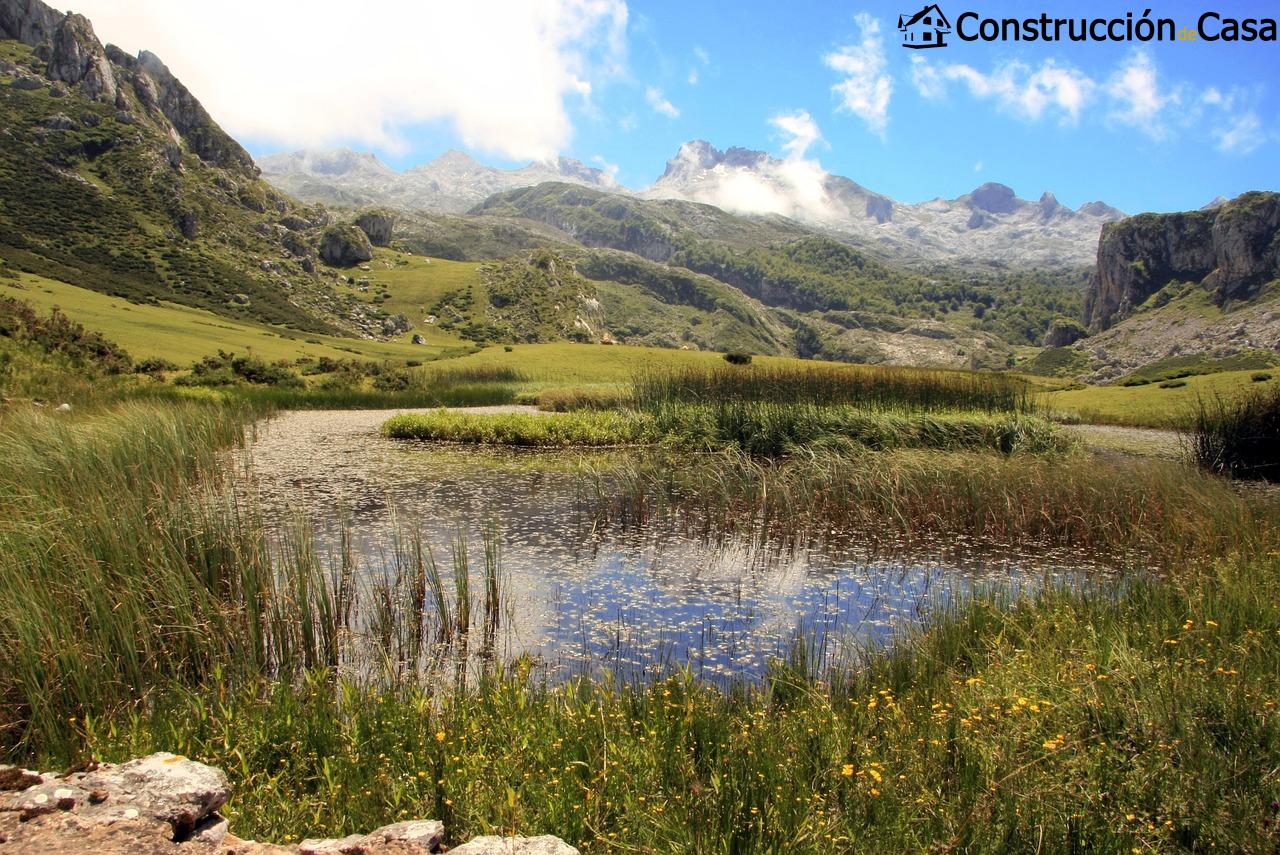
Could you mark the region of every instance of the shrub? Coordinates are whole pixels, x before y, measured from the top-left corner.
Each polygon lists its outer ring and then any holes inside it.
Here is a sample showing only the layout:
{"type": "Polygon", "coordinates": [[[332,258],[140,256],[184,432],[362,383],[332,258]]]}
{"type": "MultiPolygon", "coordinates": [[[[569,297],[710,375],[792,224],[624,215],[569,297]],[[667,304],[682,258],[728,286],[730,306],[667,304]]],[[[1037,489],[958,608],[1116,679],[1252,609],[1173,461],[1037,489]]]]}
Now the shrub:
{"type": "Polygon", "coordinates": [[[158,374],[163,372],[174,371],[178,370],[179,366],[171,361],[163,358],[155,357],[140,360],[135,366],[135,372],[139,374],[158,374]]]}
{"type": "Polygon", "coordinates": [[[1197,463],[1207,470],[1233,477],[1280,481],[1280,388],[1271,388],[1233,399],[1216,398],[1210,401],[1200,401],[1191,437],[1192,450],[1197,463]]]}
{"type": "Polygon", "coordinates": [[[304,383],[301,377],[293,371],[287,362],[269,363],[255,356],[239,356],[219,350],[217,356],[207,356],[193,365],[191,373],[174,381],[179,385],[190,386],[223,386],[244,383],[282,388],[302,388],[304,383]]]}
{"type": "Polygon", "coordinates": [[[1251,382],[1265,382],[1271,380],[1273,375],[1267,372],[1257,372],[1251,375],[1251,382]]]}
{"type": "Polygon", "coordinates": [[[739,352],[729,352],[724,355],[725,362],[735,365],[748,365],[752,363],[753,358],[751,354],[739,352]]]}
{"type": "Polygon", "coordinates": [[[96,332],[90,331],[54,308],[48,317],[41,317],[28,303],[12,298],[0,297],[0,337],[9,338],[19,342],[30,342],[47,353],[64,357],[75,367],[89,371],[110,374],[128,373],[132,368],[132,359],[121,347],[96,332]]]}
{"type": "Polygon", "coordinates": [[[1165,389],[1169,389],[1185,387],[1187,384],[1186,380],[1182,379],[1173,379],[1171,380],[1167,380],[1159,384],[1159,388],[1165,389]]]}
{"type": "Polygon", "coordinates": [[[408,390],[412,384],[412,377],[408,372],[396,369],[382,370],[373,378],[372,383],[374,389],[384,392],[395,392],[408,390]]]}

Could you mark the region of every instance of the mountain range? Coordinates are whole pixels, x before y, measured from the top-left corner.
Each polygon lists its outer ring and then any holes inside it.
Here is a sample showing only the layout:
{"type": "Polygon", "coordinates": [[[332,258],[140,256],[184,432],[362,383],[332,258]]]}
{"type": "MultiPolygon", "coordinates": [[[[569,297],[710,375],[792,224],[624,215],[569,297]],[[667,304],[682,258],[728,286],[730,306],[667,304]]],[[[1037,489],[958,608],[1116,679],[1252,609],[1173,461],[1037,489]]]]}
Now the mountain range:
{"type": "MultiPolygon", "coordinates": [[[[122,319],[138,304],[208,312],[261,326],[263,336],[302,339],[312,333],[409,342],[430,337],[438,348],[562,338],[876,362],[1029,369],[1109,380],[1154,359],[1280,348],[1280,205],[1275,194],[1249,194],[1190,213],[1128,217],[1100,202],[1069,210],[1049,194],[1028,202],[1001,184],[985,184],[959,197],[907,205],[823,170],[815,161],[694,142],[683,145],[654,185],[637,193],[618,186],[609,173],[566,159],[496,170],[457,151],[400,174],[368,154],[347,150],[276,155],[257,164],[153,53],[130,55],[98,40],[87,18],[55,11],[39,0],[0,0],[0,285],[19,296],[53,283],[119,298],[122,319]]],[[[218,324],[204,320],[197,327],[222,346],[218,324]]]]}
{"type": "Polygon", "coordinates": [[[451,150],[427,164],[398,173],[372,154],[345,149],[329,150],[307,150],[267,156],[257,161],[267,181],[297,198],[324,204],[353,206],[382,205],[400,209],[455,213],[464,212],[496,193],[551,181],[572,183],[619,192],[621,188],[608,173],[568,158],[532,163],[520,169],[506,170],[484,165],[461,151],[451,150]]]}
{"type": "MultiPolygon", "coordinates": [[[[848,178],[827,173],[815,162],[796,158],[778,159],[765,153],[737,147],[721,150],[700,139],[683,145],[654,184],[636,194],[646,199],[679,199],[705,203],[739,214],[787,217],[864,246],[885,258],[911,262],[995,263],[1026,267],[1084,267],[1092,263],[1102,225],[1122,218],[1124,213],[1102,202],[1092,202],[1072,211],[1047,192],[1034,202],[1018,198],[1009,186],[989,182],[957,198],[906,204],[870,190],[848,178]]],[[[484,165],[462,152],[451,151],[422,166],[398,173],[370,154],[341,149],[272,155],[259,160],[265,178],[282,190],[307,201],[341,205],[382,205],[400,209],[461,213],[496,193],[556,180],[616,193],[629,194],[607,173],[567,158],[508,171],[484,165]]]]}

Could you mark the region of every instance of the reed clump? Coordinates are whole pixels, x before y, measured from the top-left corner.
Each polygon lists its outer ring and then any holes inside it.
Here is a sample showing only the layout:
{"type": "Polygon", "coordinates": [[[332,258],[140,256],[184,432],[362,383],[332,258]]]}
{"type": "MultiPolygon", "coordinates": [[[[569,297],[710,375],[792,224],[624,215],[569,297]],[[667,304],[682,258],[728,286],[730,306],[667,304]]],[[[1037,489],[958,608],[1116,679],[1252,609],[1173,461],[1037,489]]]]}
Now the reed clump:
{"type": "Polygon", "coordinates": [[[1280,481],[1280,386],[1229,399],[1221,397],[1200,400],[1189,435],[1192,454],[1199,465],[1209,471],[1237,478],[1280,481]]]}
{"type": "Polygon", "coordinates": [[[1035,397],[1025,380],[1005,374],[893,367],[794,365],[750,365],[707,368],[693,367],[637,375],[632,385],[633,407],[650,411],[671,404],[712,404],[760,402],[783,405],[848,405],[868,409],[891,409],[913,411],[965,410],[987,413],[1028,413],[1036,410],[1035,397]]]}

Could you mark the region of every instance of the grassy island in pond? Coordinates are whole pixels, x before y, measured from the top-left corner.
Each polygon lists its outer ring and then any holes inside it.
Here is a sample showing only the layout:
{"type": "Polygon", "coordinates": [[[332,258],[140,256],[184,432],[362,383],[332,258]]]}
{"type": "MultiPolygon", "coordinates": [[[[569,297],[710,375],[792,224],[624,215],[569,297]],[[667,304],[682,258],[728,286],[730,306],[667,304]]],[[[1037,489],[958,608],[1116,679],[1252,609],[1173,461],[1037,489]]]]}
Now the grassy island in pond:
{"type": "Polygon", "coordinates": [[[1041,452],[1064,449],[1071,445],[1052,423],[1033,413],[1032,398],[1022,382],[1002,376],[941,372],[778,366],[769,368],[689,368],[668,373],[649,373],[637,378],[629,392],[606,398],[555,399],[570,412],[479,415],[447,410],[395,416],[383,426],[383,434],[393,438],[536,447],[659,445],[697,451],[736,449],[767,457],[825,445],[857,446],[879,450],[894,448],[977,449],[1041,452]]]}

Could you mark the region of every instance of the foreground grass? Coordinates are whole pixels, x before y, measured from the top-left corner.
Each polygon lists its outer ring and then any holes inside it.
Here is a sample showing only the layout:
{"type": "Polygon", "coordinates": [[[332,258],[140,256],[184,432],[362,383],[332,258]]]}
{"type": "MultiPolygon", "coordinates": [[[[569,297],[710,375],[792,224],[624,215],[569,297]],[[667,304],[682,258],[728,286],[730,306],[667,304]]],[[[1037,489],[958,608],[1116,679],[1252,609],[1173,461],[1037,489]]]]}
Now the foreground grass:
{"type": "Polygon", "coordinates": [[[466,687],[437,688],[397,669],[347,667],[340,653],[347,604],[389,602],[390,640],[424,617],[431,597],[355,596],[300,548],[273,552],[258,521],[217,487],[217,450],[238,440],[246,415],[227,408],[156,401],[64,419],[36,412],[0,420],[0,451],[16,464],[0,475],[0,735],[9,758],[50,769],[92,754],[111,760],[163,748],[225,767],[237,787],[230,809],[240,834],[274,839],[365,830],[398,818],[432,816],[445,820],[452,842],[485,831],[553,832],[590,851],[763,852],[920,851],[1275,851],[1280,793],[1280,562],[1276,508],[1185,468],[1139,461],[1119,470],[1079,457],[903,452],[857,456],[816,452],[778,463],[722,455],[718,484],[712,467],[689,468],[677,490],[696,490],[730,519],[800,513],[872,527],[1121,549],[1135,537],[1173,543],[1154,575],[1134,574],[1016,599],[993,594],[950,606],[925,627],[832,670],[807,664],[803,644],[762,683],[722,692],[679,673],[651,684],[615,685],[605,678],[547,686],[525,662],[466,687]]]}
{"type": "Polygon", "coordinates": [[[440,695],[409,687],[394,691],[346,682],[339,693],[319,675],[300,688],[267,685],[171,695],[151,709],[85,725],[86,749],[116,759],[164,747],[228,767],[240,786],[230,810],[241,833],[282,838],[319,831],[336,836],[407,816],[442,817],[453,841],[490,830],[558,833],[588,851],[771,852],[924,851],[1273,851],[1277,841],[1276,762],[1280,755],[1280,615],[1274,595],[1280,567],[1271,559],[1219,563],[1193,578],[1081,592],[1052,591],[1036,600],[978,600],[946,614],[935,625],[850,669],[818,680],[800,664],[780,663],[766,684],[725,694],[678,675],[652,685],[614,687],[594,681],[550,688],[515,672],[463,693],[440,695]]]}

